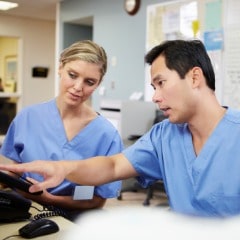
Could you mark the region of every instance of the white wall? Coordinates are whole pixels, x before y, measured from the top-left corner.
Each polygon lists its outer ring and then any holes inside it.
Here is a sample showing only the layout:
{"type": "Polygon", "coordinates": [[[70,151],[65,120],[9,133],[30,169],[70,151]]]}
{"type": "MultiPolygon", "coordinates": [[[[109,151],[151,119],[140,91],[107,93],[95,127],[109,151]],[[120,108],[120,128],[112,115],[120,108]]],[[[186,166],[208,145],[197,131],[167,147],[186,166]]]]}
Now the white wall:
{"type": "Polygon", "coordinates": [[[55,21],[45,21],[26,18],[20,18],[5,16],[0,14],[0,36],[15,37],[19,37],[20,41],[19,50],[19,71],[20,69],[19,78],[20,90],[21,96],[20,101],[22,107],[47,100],[54,97],[55,71],[55,21]],[[49,68],[49,73],[47,78],[32,78],[32,67],[36,66],[44,66],[49,68]]]}
{"type": "Polygon", "coordinates": [[[65,32],[64,23],[78,22],[79,20],[89,17],[93,17],[93,40],[104,47],[107,53],[109,62],[107,72],[101,84],[101,86],[105,88],[104,95],[100,95],[96,90],[92,97],[92,104],[95,110],[97,111],[101,110],[99,104],[102,98],[128,100],[133,92],[144,92],[145,82],[145,65],[144,63],[146,31],[146,8],[149,4],[153,4],[165,1],[163,0],[142,0],[140,8],[136,15],[132,16],[128,15],[124,9],[124,0],[68,0],[60,2],[59,33],[58,38],[60,42],[59,46],[62,47],[64,42],[66,42],[69,37],[65,32]]]}

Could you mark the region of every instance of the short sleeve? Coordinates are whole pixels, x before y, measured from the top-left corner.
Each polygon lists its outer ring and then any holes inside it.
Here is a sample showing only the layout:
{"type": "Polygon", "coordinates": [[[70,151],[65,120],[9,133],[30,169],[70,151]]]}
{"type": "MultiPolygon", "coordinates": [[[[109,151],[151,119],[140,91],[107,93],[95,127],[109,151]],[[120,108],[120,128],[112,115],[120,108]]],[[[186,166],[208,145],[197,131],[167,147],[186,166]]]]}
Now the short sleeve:
{"type": "Polygon", "coordinates": [[[151,130],[144,135],[139,139],[132,145],[124,150],[123,153],[130,162],[135,169],[139,174],[140,176],[137,178],[139,182],[143,187],[147,187],[150,184],[158,180],[162,179],[161,165],[162,161],[162,146],[160,137],[161,135],[161,125],[160,123],[155,126],[151,128],[151,130]]]}

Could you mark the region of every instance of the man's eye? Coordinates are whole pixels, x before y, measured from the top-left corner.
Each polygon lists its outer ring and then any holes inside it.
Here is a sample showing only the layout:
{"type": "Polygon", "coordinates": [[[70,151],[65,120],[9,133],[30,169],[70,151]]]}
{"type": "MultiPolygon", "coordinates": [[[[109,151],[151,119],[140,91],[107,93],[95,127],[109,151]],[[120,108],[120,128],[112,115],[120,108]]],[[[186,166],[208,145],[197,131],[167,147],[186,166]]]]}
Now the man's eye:
{"type": "Polygon", "coordinates": [[[165,83],[165,80],[159,80],[158,85],[162,87],[165,83]]]}
{"type": "Polygon", "coordinates": [[[152,83],[151,85],[154,91],[155,89],[156,91],[156,88],[152,83]]]}

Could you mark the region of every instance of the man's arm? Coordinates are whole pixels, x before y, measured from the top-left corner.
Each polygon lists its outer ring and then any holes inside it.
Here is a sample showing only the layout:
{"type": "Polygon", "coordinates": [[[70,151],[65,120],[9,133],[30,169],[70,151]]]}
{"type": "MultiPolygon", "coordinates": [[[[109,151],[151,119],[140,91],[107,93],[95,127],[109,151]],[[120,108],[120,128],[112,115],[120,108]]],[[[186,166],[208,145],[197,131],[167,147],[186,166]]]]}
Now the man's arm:
{"type": "Polygon", "coordinates": [[[33,172],[38,173],[44,177],[44,181],[37,183],[30,187],[29,191],[34,192],[56,186],[60,184],[65,178],[73,182],[83,185],[101,185],[113,181],[125,179],[131,177],[137,176],[137,173],[126,157],[122,153],[110,156],[102,156],[90,158],[85,160],[73,161],[68,160],[56,161],[42,161],[40,160],[29,163],[16,164],[4,165],[0,165],[0,169],[5,170],[16,172],[33,172]]]}
{"type": "Polygon", "coordinates": [[[66,170],[65,175],[68,180],[78,183],[82,185],[99,185],[113,181],[125,179],[137,175],[136,171],[134,169],[128,160],[122,153],[110,156],[93,157],[86,160],[80,161],[75,161],[69,166],[68,161],[62,161],[63,166],[62,167],[66,170]],[[66,164],[66,168],[64,166],[66,164]]]}

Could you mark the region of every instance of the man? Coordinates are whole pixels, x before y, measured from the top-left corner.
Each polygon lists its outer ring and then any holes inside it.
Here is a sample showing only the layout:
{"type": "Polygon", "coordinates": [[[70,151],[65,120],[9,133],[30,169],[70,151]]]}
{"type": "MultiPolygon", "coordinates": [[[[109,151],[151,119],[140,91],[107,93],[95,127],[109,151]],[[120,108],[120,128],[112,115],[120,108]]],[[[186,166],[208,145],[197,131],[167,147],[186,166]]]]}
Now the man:
{"type": "Polygon", "coordinates": [[[36,172],[44,175],[45,181],[31,186],[32,192],[58,185],[65,177],[69,180],[84,185],[97,185],[131,177],[136,177],[143,186],[147,186],[155,181],[162,179],[169,199],[170,208],[175,211],[187,214],[209,216],[227,216],[240,213],[240,176],[239,172],[240,166],[240,143],[239,139],[240,133],[240,112],[232,109],[223,107],[219,104],[215,95],[215,78],[212,65],[203,44],[197,40],[186,41],[182,40],[174,40],[165,42],[153,48],[145,57],[146,62],[151,65],[151,84],[154,89],[153,101],[158,105],[168,119],[154,125],[151,130],[142,137],[133,145],[125,149],[122,153],[106,157],[96,157],[81,161],[64,161],[58,162],[36,161],[32,164],[22,164],[18,166],[11,166],[1,165],[0,169],[21,172],[36,172]]]}

